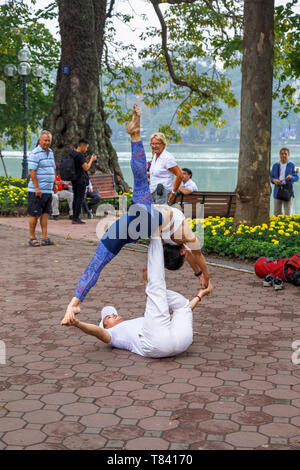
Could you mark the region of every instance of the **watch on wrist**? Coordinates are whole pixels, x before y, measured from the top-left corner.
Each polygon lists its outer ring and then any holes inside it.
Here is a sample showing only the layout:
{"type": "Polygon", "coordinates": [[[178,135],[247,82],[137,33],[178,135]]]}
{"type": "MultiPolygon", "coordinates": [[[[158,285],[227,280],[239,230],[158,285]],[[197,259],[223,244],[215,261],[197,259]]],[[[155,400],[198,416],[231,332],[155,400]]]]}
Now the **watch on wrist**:
{"type": "Polygon", "coordinates": [[[195,273],[193,274],[197,277],[199,277],[202,273],[201,269],[198,273],[195,273]]]}

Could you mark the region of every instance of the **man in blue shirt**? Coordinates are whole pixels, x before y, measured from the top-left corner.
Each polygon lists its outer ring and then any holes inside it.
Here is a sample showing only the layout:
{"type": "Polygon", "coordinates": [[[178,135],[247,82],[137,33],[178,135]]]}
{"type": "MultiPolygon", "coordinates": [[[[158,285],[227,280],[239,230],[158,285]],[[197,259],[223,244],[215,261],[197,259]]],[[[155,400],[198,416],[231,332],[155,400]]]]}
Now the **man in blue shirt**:
{"type": "Polygon", "coordinates": [[[290,152],[288,148],[282,148],[280,151],[280,162],[276,162],[273,166],[271,170],[271,183],[274,184],[274,190],[273,194],[274,200],[274,215],[277,216],[282,214],[284,209],[285,215],[290,216],[292,215],[293,204],[294,194],[293,184],[298,181],[299,177],[297,173],[295,168],[295,164],[291,161],[289,161],[290,156],[290,152]],[[277,198],[278,188],[281,184],[290,184],[292,188],[292,196],[288,201],[284,201],[277,198]]]}
{"type": "Polygon", "coordinates": [[[29,154],[28,166],[30,177],[28,188],[28,204],[29,224],[29,229],[30,235],[29,244],[34,247],[52,245],[53,243],[48,237],[47,230],[48,218],[52,211],[52,191],[57,192],[57,187],[55,182],[56,174],[56,169],[53,151],[50,148],[52,137],[51,133],[45,130],[41,132],[38,143],[40,144],[29,154]],[[41,243],[37,240],[35,232],[38,219],[39,217],[42,231],[42,238],[41,243]]]}

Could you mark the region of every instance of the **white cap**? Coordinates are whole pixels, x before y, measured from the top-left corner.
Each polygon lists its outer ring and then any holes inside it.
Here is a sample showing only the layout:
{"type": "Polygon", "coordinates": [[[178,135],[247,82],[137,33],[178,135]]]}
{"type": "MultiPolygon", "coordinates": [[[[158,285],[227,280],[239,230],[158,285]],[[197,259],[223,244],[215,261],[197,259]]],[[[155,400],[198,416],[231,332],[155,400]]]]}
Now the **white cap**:
{"type": "Polygon", "coordinates": [[[118,315],[118,313],[116,309],[112,306],[105,306],[101,311],[101,320],[99,324],[100,327],[104,328],[103,323],[103,321],[106,316],[114,314],[118,315]]]}

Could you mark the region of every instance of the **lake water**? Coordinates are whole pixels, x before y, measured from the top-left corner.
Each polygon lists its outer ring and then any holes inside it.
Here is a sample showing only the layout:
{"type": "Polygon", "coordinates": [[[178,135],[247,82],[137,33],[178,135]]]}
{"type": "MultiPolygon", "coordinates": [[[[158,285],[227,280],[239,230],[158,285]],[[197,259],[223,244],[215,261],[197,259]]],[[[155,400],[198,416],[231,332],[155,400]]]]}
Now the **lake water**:
{"type": "MultiPolygon", "coordinates": [[[[187,146],[179,145],[169,145],[168,149],[174,156],[180,168],[186,167],[191,169],[193,173],[193,179],[200,190],[207,191],[234,191],[237,181],[238,158],[239,152],[239,142],[235,144],[208,144],[187,146]]],[[[115,147],[118,154],[119,163],[126,181],[131,187],[133,183],[130,165],[130,143],[122,145],[116,145],[115,147]]],[[[22,152],[3,152],[7,169],[9,176],[20,177],[22,168],[22,152]]],[[[295,195],[294,206],[294,213],[300,214],[300,179],[294,186],[295,195]]],[[[298,166],[300,166],[300,146],[295,146],[288,144],[291,152],[291,160],[298,166]]],[[[271,159],[272,164],[279,160],[279,151],[281,147],[286,145],[274,145],[272,146],[271,159]]],[[[145,143],[145,149],[148,160],[151,160],[151,150],[149,145],[145,143]]],[[[0,176],[5,175],[2,164],[0,161],[0,176]]],[[[273,210],[273,198],[271,198],[271,213],[273,210]]]]}

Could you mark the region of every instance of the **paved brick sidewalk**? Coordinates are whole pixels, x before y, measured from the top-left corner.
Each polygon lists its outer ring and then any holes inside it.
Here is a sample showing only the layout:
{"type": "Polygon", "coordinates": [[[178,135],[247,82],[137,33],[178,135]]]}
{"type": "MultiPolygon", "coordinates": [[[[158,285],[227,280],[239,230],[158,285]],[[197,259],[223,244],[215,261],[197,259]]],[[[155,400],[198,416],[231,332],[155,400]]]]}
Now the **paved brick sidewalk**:
{"type": "MultiPolygon", "coordinates": [[[[292,342],[300,339],[300,291],[288,284],[283,291],[263,288],[260,280],[254,275],[217,267],[210,268],[215,289],[210,298],[205,298],[194,314],[194,342],[187,352],[177,357],[159,360],[149,359],[109,347],[73,328],[60,327],[60,322],[80,275],[94,252],[96,244],[81,240],[66,240],[64,236],[53,235],[56,246],[29,248],[27,229],[0,226],[1,259],[0,284],[0,338],[6,345],[6,365],[0,365],[0,449],[149,449],[153,450],[214,449],[300,449],[300,366],[291,364],[292,342]]],[[[141,278],[141,270],[146,262],[146,254],[124,250],[105,268],[104,275],[88,296],[82,307],[81,319],[97,323],[102,305],[113,303],[124,316],[131,318],[143,312],[145,303],[144,287],[141,278]]],[[[187,266],[180,271],[166,274],[168,286],[189,297],[196,293],[198,285],[187,266]]]]}

